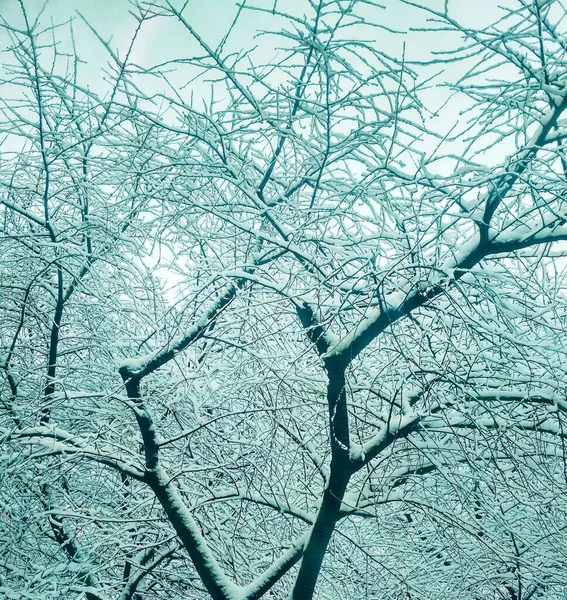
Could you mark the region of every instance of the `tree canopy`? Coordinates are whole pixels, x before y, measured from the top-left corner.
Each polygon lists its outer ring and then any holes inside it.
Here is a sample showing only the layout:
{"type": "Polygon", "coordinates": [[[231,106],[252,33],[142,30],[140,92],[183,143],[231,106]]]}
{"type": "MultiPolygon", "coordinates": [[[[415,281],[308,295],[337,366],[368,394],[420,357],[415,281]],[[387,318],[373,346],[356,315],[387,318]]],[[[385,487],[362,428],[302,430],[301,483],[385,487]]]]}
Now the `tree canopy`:
{"type": "Polygon", "coordinates": [[[563,599],[567,591],[566,332],[567,150],[567,7],[563,0],[509,0],[476,19],[467,17],[458,1],[316,0],[229,3],[236,16],[218,44],[193,25],[190,1],[152,0],[131,2],[132,42],[120,50],[79,11],[70,19],[23,0],[3,19],[0,136],[0,596],[18,600],[306,599],[403,600],[563,599]],[[150,46],[143,61],[135,54],[150,26],[175,40],[176,56],[153,60],[150,46]],[[81,50],[80,40],[90,36],[106,62],[100,70],[81,50]],[[405,34],[387,16],[393,8],[416,20],[405,34]],[[233,35],[249,31],[245,46],[233,35]]]}

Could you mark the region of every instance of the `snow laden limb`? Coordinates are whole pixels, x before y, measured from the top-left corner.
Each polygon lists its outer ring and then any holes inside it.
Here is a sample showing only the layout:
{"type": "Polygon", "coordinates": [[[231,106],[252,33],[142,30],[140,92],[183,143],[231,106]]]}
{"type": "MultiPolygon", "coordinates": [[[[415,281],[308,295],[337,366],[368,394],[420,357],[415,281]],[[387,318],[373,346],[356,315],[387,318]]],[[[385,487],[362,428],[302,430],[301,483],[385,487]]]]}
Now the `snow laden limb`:
{"type": "Polygon", "coordinates": [[[131,379],[126,382],[129,395],[136,404],[135,413],[143,440],[146,459],[146,470],[143,481],[151,488],[192,561],[207,590],[215,600],[254,600],[262,595],[280,579],[301,557],[304,545],[302,538],[262,575],[246,588],[235,585],[226,575],[211,551],[203,535],[197,522],[176,487],[174,482],[161,463],[160,454],[160,439],[150,414],[140,399],[138,383],[131,379]]]}
{"type": "Polygon", "coordinates": [[[227,285],[223,293],[218,295],[216,300],[212,302],[202,318],[197,321],[189,331],[157,353],[123,361],[119,368],[143,438],[146,461],[146,470],[144,480],[152,490],[160,503],[212,598],[226,600],[237,598],[259,598],[300,559],[303,549],[303,542],[298,543],[290,551],[286,552],[280,561],[256,581],[243,596],[239,587],[232,583],[214,557],[193,516],[161,463],[159,456],[160,448],[164,443],[159,436],[148,410],[140,398],[140,380],[174,358],[177,354],[202,337],[209,326],[235,297],[238,289],[246,280],[242,278],[237,283],[227,285]]]}
{"type": "Polygon", "coordinates": [[[394,441],[405,438],[419,429],[450,433],[459,428],[472,430],[479,429],[492,429],[507,428],[544,433],[548,433],[561,437],[565,436],[561,424],[551,420],[550,415],[559,410],[567,415],[567,400],[552,390],[527,392],[507,391],[496,393],[485,391],[474,395],[479,400],[489,401],[493,399],[500,401],[515,401],[522,400],[551,407],[543,417],[536,420],[526,418],[522,419],[512,415],[508,418],[504,417],[478,417],[473,420],[469,417],[461,415],[449,416],[442,414],[436,416],[430,413],[439,411],[432,410],[429,414],[422,415],[415,413],[401,414],[390,419],[375,436],[358,447],[352,445],[351,458],[353,468],[357,470],[384,452],[394,441]]]}
{"type": "Polygon", "coordinates": [[[498,430],[515,430],[527,432],[531,431],[543,434],[550,434],[559,439],[567,437],[563,424],[545,416],[537,420],[531,419],[508,419],[504,417],[483,417],[472,420],[463,416],[426,419],[421,422],[424,429],[441,433],[455,433],[456,430],[462,429],[466,431],[485,430],[493,429],[498,430]]]}
{"type": "Polygon", "coordinates": [[[54,510],[56,505],[50,486],[44,484],[42,491],[42,495],[50,514],[48,519],[54,538],[64,552],[73,563],[77,566],[79,579],[85,586],[85,596],[86,600],[107,600],[108,597],[101,590],[101,586],[96,576],[92,571],[92,567],[85,558],[83,550],[75,534],[69,531],[64,522],[63,517],[54,510]]]}
{"type": "Polygon", "coordinates": [[[291,505],[287,499],[283,499],[272,497],[268,497],[267,495],[242,488],[238,489],[217,490],[213,492],[211,496],[204,499],[199,503],[199,506],[215,502],[220,502],[231,499],[239,499],[259,505],[271,508],[281,514],[292,516],[310,525],[313,523],[313,515],[306,511],[296,506],[291,505]]]}
{"type": "Polygon", "coordinates": [[[238,284],[227,284],[221,292],[217,294],[217,298],[212,302],[202,316],[195,322],[191,328],[179,337],[173,340],[165,347],[159,350],[143,356],[123,360],[119,367],[119,371],[124,381],[134,379],[138,381],[156,370],[171,360],[190,345],[201,338],[211,324],[230,303],[236,296],[238,284]]]}
{"type": "Polygon", "coordinates": [[[485,401],[497,400],[495,401],[526,402],[532,404],[541,404],[549,407],[549,410],[553,411],[558,410],[567,414],[567,397],[559,394],[555,388],[532,389],[528,392],[520,390],[482,390],[471,393],[474,398],[485,401]]]}
{"type": "Polygon", "coordinates": [[[503,172],[493,179],[479,204],[484,207],[481,221],[477,221],[477,233],[463,249],[456,251],[454,256],[439,270],[447,274],[423,290],[416,288],[387,295],[380,302],[380,308],[371,310],[351,332],[329,348],[326,353],[327,357],[348,357],[349,362],[355,358],[386,329],[398,321],[445,292],[447,288],[464,276],[468,271],[488,256],[567,239],[567,229],[560,224],[560,218],[546,231],[528,231],[524,236],[508,239],[491,228],[491,221],[498,208],[535,157],[538,152],[546,143],[547,137],[567,107],[567,89],[564,89],[560,98],[542,119],[537,131],[523,149],[509,158],[503,172]]]}
{"type": "Polygon", "coordinates": [[[367,464],[380,454],[396,440],[407,436],[414,431],[415,431],[422,421],[423,417],[417,414],[407,414],[394,417],[384,425],[376,435],[362,445],[361,450],[355,457],[354,463],[358,469],[367,464]]]}
{"type": "MultiPolygon", "coordinates": [[[[144,473],[134,466],[123,461],[110,454],[102,453],[88,442],[64,430],[47,426],[38,426],[33,428],[15,429],[0,428],[0,442],[18,441],[45,449],[45,451],[38,454],[32,447],[27,453],[31,458],[40,458],[46,456],[53,456],[62,455],[88,459],[111,468],[125,475],[141,481],[144,473]]],[[[18,456],[4,455],[3,459],[8,459],[18,456]]]]}
{"type": "Polygon", "coordinates": [[[276,561],[272,565],[250,584],[242,588],[240,599],[244,600],[258,600],[301,559],[310,535],[309,531],[301,537],[276,561]]]}
{"type": "Polygon", "coordinates": [[[0,200],[0,204],[19,214],[23,216],[30,221],[46,229],[48,228],[48,224],[44,220],[25,209],[16,205],[8,200],[4,198],[0,200]]]}
{"type": "Polygon", "coordinates": [[[210,550],[197,524],[168,475],[157,461],[152,472],[147,474],[146,479],[165,512],[171,524],[189,555],[206,588],[215,600],[229,600],[239,597],[238,587],[231,582],[225,574],[210,550]]]}
{"type": "Polygon", "coordinates": [[[232,600],[237,598],[238,588],[227,577],[210,550],[197,523],[176,488],[174,483],[162,465],[159,454],[160,439],[151,416],[141,400],[139,382],[123,370],[123,375],[129,396],[137,405],[134,410],[143,440],[146,460],[146,472],[144,478],[162,507],[170,523],[190,557],[207,590],[215,600],[232,600]]]}
{"type": "Polygon", "coordinates": [[[311,303],[304,301],[294,301],[296,312],[307,336],[314,346],[320,356],[324,356],[329,350],[334,341],[333,335],[328,333],[319,315],[317,315],[311,303]]]}
{"type": "Polygon", "coordinates": [[[133,562],[132,560],[132,565],[135,570],[126,583],[118,600],[133,600],[144,578],[158,568],[166,561],[179,551],[180,547],[179,542],[175,541],[166,545],[161,551],[157,553],[153,550],[144,552],[141,556],[137,556],[133,562]]]}
{"type": "Polygon", "coordinates": [[[563,226],[563,218],[559,218],[547,225],[531,227],[527,226],[518,227],[511,231],[494,235],[491,241],[491,254],[496,255],[496,254],[509,253],[539,245],[551,244],[555,242],[567,240],[567,227],[563,226]]]}

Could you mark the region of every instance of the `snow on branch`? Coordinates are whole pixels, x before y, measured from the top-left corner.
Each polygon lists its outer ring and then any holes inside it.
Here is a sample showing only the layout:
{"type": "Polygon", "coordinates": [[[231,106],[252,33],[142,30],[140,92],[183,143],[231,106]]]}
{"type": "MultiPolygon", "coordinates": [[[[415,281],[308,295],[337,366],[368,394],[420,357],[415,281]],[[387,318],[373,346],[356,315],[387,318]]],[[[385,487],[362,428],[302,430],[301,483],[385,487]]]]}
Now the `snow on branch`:
{"type": "Polygon", "coordinates": [[[166,364],[191,344],[202,337],[211,323],[236,296],[238,285],[228,284],[225,288],[210,305],[203,315],[196,321],[190,329],[177,338],[171,341],[166,347],[146,355],[123,360],[119,366],[119,371],[124,380],[134,379],[139,380],[166,364]]]}

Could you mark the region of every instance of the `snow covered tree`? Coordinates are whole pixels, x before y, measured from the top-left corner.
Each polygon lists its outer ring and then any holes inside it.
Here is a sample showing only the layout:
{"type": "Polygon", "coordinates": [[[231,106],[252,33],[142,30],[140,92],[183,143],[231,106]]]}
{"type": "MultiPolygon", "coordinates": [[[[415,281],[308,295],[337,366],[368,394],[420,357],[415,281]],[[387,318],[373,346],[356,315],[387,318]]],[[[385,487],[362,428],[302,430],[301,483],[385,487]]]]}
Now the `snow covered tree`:
{"type": "Polygon", "coordinates": [[[216,600],[298,599],[560,599],[567,590],[566,335],[567,55],[564,3],[510,0],[479,15],[463,14],[463,3],[393,0],[384,8],[372,0],[320,0],[225,3],[235,18],[216,43],[194,26],[191,3],[160,0],[131,3],[132,41],[121,52],[80,13],[72,21],[22,0],[2,23],[5,60],[2,83],[0,170],[0,594],[17,599],[151,600],[212,597],[216,600]],[[135,53],[150,29],[158,39],[175,39],[176,55],[141,61],[135,53]],[[100,73],[82,58],[77,32],[94,39],[108,60],[100,73]],[[403,13],[415,27],[404,36],[396,22],[403,13]]]}

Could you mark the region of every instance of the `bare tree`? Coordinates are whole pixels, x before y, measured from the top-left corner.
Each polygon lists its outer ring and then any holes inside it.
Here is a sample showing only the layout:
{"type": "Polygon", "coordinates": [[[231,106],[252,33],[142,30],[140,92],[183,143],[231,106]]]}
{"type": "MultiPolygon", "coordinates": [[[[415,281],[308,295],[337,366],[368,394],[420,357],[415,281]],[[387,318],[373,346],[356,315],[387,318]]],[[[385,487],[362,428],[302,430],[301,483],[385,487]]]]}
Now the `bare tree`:
{"type": "Polygon", "coordinates": [[[3,23],[7,50],[2,105],[0,310],[0,417],[1,461],[0,592],[11,598],[84,598],[88,600],[314,598],[564,598],[566,537],[565,263],[567,159],[564,148],[567,81],[563,2],[510,1],[494,11],[494,24],[475,28],[458,18],[459,3],[393,3],[423,22],[407,39],[439,39],[445,51],[417,54],[403,44],[379,5],[370,0],[327,0],[238,5],[231,28],[215,46],[194,27],[187,5],[167,0],[132,3],[133,41],[122,54],[79,13],[73,21],[54,24],[20,0],[18,16],[3,23]],[[149,23],[194,50],[155,64],[136,64],[135,51],[149,23]],[[96,86],[74,43],[78,31],[95,39],[109,61],[96,86]],[[273,28],[258,33],[258,47],[235,48],[232,35],[253,15],[273,28]],[[59,49],[64,35],[71,40],[69,52],[59,49]]]}

